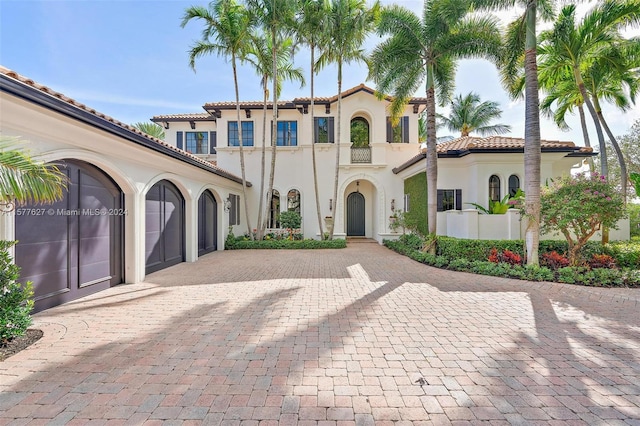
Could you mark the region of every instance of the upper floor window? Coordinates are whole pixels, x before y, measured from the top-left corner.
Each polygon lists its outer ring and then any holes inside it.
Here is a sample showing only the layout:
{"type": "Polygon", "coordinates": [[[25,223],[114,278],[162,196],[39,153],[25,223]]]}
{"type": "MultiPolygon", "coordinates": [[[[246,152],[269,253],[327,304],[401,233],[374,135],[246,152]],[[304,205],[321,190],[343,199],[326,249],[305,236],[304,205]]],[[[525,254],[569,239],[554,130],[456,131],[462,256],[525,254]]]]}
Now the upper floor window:
{"type": "Polygon", "coordinates": [[[391,117],[387,117],[387,142],[392,143],[409,143],[409,116],[404,116],[400,118],[399,123],[395,126],[392,125],[391,117]]]}
{"type": "Polygon", "coordinates": [[[334,117],[314,117],[314,143],[334,143],[334,117]]]}
{"type": "Polygon", "coordinates": [[[500,194],[501,190],[500,185],[500,178],[496,175],[492,175],[489,179],[489,199],[492,201],[500,201],[500,194]]]}
{"type": "Polygon", "coordinates": [[[186,151],[195,154],[209,154],[209,149],[208,132],[185,132],[186,151]]]}
{"type": "Polygon", "coordinates": [[[297,146],[297,121],[277,121],[277,140],[276,142],[277,146],[297,146]]]}
{"type": "MultiPolygon", "coordinates": [[[[253,121],[242,121],[242,138],[243,146],[254,146],[254,136],[253,121]]],[[[239,142],[238,129],[237,122],[233,121],[228,122],[228,146],[239,146],[239,142]]]]}
{"type": "Polygon", "coordinates": [[[368,147],[370,142],[369,135],[369,124],[366,119],[361,117],[357,117],[351,120],[350,129],[350,140],[353,147],[368,147]]]}
{"type": "Polygon", "coordinates": [[[520,180],[518,176],[516,175],[511,175],[509,178],[508,182],[509,190],[509,194],[511,197],[515,196],[517,192],[520,188],[520,180]]]}

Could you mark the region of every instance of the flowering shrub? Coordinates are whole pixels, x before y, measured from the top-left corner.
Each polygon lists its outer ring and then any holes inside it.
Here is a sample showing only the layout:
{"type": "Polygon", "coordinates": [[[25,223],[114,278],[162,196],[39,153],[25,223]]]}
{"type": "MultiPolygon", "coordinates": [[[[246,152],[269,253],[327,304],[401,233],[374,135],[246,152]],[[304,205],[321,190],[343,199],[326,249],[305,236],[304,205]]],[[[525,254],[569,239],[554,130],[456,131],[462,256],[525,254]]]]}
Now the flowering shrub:
{"type": "Polygon", "coordinates": [[[568,242],[568,258],[572,266],[579,264],[579,251],[595,233],[603,227],[615,228],[617,221],[625,217],[626,211],[623,198],[612,183],[608,182],[604,176],[595,173],[588,175],[565,176],[555,181],[549,186],[542,188],[541,195],[541,232],[560,232],[568,242]]]}
{"type": "Polygon", "coordinates": [[[32,286],[29,281],[25,286],[18,282],[20,268],[12,262],[11,256],[9,254],[9,249],[15,242],[0,241],[0,345],[5,344],[15,338],[24,335],[28,327],[32,322],[30,315],[34,302],[32,298],[33,294],[32,286]]]}
{"type": "Polygon", "coordinates": [[[565,256],[556,252],[557,251],[553,251],[549,253],[543,253],[541,256],[541,264],[553,270],[557,270],[569,266],[570,262],[568,258],[565,256]]]}
{"type": "Polygon", "coordinates": [[[617,268],[617,266],[614,258],[606,254],[593,254],[592,258],[588,262],[589,267],[592,269],[597,268],[606,268],[613,269],[617,268]]]}
{"type": "Polygon", "coordinates": [[[518,254],[506,249],[500,254],[498,252],[496,248],[493,248],[490,253],[488,260],[493,263],[506,263],[512,265],[522,265],[522,257],[518,254]]]}

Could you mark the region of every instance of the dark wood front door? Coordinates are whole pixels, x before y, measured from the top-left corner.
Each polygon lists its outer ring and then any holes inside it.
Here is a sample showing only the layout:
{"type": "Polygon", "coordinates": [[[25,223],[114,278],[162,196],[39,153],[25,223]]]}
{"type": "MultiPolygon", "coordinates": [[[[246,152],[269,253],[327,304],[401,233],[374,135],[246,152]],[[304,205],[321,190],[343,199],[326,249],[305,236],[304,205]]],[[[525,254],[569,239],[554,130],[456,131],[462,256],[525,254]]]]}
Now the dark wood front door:
{"type": "Polygon", "coordinates": [[[145,241],[146,274],[154,272],[184,261],[185,245],[184,231],[185,227],[184,199],[175,185],[168,181],[162,180],[154,185],[147,193],[145,205],[146,212],[145,222],[146,226],[145,241]]]}
{"type": "Polygon", "coordinates": [[[347,198],[347,236],[365,236],[365,200],[363,195],[359,192],[352,192],[347,198]]]}
{"type": "Polygon", "coordinates": [[[32,281],[34,286],[35,312],[52,307],[107,288],[123,281],[123,236],[125,211],[122,191],[105,173],[90,164],[74,160],[64,160],[61,168],[67,175],[69,180],[67,190],[62,200],[51,205],[27,206],[16,209],[16,238],[19,242],[16,247],[16,262],[21,268],[21,282],[32,281]]]}
{"type": "Polygon", "coordinates": [[[217,204],[215,199],[210,191],[205,191],[200,197],[198,201],[198,256],[217,250],[217,204]]]}

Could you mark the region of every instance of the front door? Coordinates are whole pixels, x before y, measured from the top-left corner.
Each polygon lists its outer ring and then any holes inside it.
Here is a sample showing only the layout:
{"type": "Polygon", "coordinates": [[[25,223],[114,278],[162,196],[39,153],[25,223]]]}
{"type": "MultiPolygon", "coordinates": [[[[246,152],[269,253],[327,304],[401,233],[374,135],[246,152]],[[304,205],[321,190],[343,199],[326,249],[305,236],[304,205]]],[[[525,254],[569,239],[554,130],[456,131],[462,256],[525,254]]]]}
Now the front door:
{"type": "Polygon", "coordinates": [[[359,192],[352,192],[347,198],[347,236],[365,236],[365,200],[363,195],[359,192]]]}

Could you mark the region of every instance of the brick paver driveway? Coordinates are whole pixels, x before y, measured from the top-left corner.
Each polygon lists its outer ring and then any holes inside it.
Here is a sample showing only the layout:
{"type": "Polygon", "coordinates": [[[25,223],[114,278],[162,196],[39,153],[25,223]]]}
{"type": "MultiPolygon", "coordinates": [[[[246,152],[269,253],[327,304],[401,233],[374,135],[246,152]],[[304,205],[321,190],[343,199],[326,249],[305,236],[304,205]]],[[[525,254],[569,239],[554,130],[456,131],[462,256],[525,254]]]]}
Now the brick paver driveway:
{"type": "Polygon", "coordinates": [[[150,275],[144,284],[121,286],[35,315],[35,325],[45,331],[45,337],[33,346],[0,364],[0,424],[301,424],[434,424],[488,422],[498,424],[640,424],[640,290],[596,289],[549,283],[533,283],[444,271],[426,267],[372,243],[359,242],[343,250],[311,251],[223,251],[150,275]]]}

